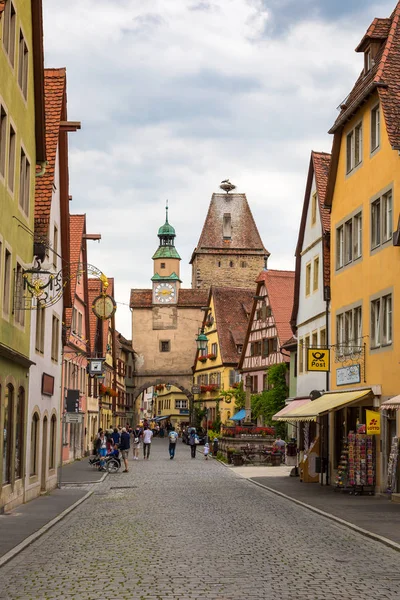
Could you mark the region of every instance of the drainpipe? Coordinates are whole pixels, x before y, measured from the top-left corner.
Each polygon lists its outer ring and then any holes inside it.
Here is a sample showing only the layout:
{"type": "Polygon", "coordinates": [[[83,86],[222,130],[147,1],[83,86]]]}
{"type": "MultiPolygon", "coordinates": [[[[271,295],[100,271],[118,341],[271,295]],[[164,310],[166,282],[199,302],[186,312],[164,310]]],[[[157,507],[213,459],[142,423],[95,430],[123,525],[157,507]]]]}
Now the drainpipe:
{"type": "MultiPolygon", "coordinates": [[[[329,348],[329,308],[331,296],[331,292],[330,285],[326,285],[328,286],[324,286],[324,298],[326,305],[325,313],[326,331],[326,340],[329,348]]],[[[328,412],[327,423],[327,435],[326,433],[327,441],[327,447],[326,458],[327,462],[326,469],[326,485],[329,485],[330,476],[329,453],[329,421],[330,417],[328,412]]],[[[326,373],[326,391],[329,391],[330,387],[329,370],[326,373]]]]}
{"type": "Polygon", "coordinates": [[[40,166],[40,171],[36,172],[35,175],[37,177],[41,177],[46,173],[47,161],[43,161],[37,164],[41,165],[40,166]]]}

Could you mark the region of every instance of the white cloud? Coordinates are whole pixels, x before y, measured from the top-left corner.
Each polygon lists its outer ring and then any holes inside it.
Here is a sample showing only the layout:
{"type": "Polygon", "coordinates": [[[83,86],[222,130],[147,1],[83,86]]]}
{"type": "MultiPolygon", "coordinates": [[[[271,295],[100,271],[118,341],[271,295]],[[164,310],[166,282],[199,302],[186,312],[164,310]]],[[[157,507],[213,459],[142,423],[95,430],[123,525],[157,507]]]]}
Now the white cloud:
{"type": "MultiPolygon", "coordinates": [[[[151,257],[157,246],[157,229],[163,223],[165,199],[170,199],[170,220],[177,230],[177,248],[182,258],[182,274],[186,288],[191,285],[189,258],[197,242],[212,193],[222,178],[229,177],[246,193],[266,248],[271,252],[270,266],[291,269],[311,149],[330,151],[331,139],[326,133],[336,116],[335,108],[350,90],[363,60],[352,51],[376,13],[365,14],[365,21],[326,22],[307,17],[292,23],[280,36],[268,37],[266,32],[274,14],[259,0],[99,0],[53,0],[45,4],[45,42],[47,66],[67,66],[69,118],[82,120],[82,131],[70,137],[71,212],[87,212],[88,230],[102,233],[102,243],[89,247],[89,260],[116,279],[117,300],[128,303],[130,287],[149,287],[152,273],[151,257]]],[[[130,336],[130,312],[119,305],[117,324],[125,336],[130,336]]]]}

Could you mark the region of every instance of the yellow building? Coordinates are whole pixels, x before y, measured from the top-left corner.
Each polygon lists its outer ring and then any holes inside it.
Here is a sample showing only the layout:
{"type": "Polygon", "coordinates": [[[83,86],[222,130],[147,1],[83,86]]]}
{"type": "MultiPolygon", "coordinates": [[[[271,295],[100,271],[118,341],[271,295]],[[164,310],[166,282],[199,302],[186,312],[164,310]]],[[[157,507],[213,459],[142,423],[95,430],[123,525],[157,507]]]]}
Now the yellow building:
{"type": "Polygon", "coordinates": [[[177,387],[172,385],[167,382],[166,384],[157,384],[154,389],[157,395],[154,399],[154,412],[156,421],[160,426],[170,423],[178,433],[184,427],[189,425],[189,412],[190,414],[189,400],[185,393],[177,387]]]}
{"type": "Polygon", "coordinates": [[[343,391],[365,389],[366,394],[361,401],[349,403],[344,408],[329,413],[329,453],[333,478],[340,456],[342,438],[366,420],[365,408],[378,411],[381,407],[382,421],[381,435],[376,435],[376,485],[382,489],[386,489],[391,446],[393,437],[400,434],[400,413],[394,410],[383,410],[385,401],[400,394],[399,363],[400,339],[396,337],[400,331],[400,311],[395,310],[400,297],[400,234],[396,229],[400,205],[400,155],[399,98],[400,76],[398,66],[400,59],[400,2],[389,19],[375,19],[355,51],[362,53],[364,67],[353,89],[342,105],[340,114],[330,132],[334,134],[331,168],[328,183],[326,203],[331,209],[331,341],[332,345],[331,376],[331,389],[343,391]]]}
{"type": "Polygon", "coordinates": [[[200,387],[200,393],[195,401],[195,405],[208,409],[208,426],[219,419],[224,425],[236,411],[233,402],[221,396],[220,392],[232,389],[239,381],[238,365],[244,342],[254,295],[254,290],[235,288],[222,288],[212,287],[209,294],[208,307],[203,324],[204,332],[208,340],[208,344],[206,350],[197,352],[194,370],[194,384],[200,387]]]}

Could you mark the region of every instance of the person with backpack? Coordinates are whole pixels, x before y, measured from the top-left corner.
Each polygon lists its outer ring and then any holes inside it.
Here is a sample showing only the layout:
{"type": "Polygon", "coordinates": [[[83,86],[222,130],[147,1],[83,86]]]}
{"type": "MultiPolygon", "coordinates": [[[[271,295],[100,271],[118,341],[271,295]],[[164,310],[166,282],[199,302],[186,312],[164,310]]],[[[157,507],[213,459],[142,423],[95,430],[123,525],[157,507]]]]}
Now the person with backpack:
{"type": "Polygon", "coordinates": [[[169,440],[169,452],[171,461],[174,458],[175,454],[176,447],[177,443],[178,435],[175,431],[173,426],[168,434],[169,440]]]}
{"type": "Polygon", "coordinates": [[[199,438],[196,434],[196,432],[195,428],[192,428],[190,432],[189,440],[189,444],[191,449],[191,458],[196,458],[196,447],[199,442],[199,438]]]}

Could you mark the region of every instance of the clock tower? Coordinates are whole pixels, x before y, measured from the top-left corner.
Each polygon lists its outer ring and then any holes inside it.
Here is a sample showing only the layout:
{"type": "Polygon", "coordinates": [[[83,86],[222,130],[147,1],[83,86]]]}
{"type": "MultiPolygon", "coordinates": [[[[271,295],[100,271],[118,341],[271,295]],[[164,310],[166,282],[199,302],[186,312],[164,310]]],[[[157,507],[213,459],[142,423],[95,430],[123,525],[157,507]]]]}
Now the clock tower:
{"type": "Polygon", "coordinates": [[[158,235],[160,241],[159,246],[152,258],[154,262],[154,274],[152,278],[153,286],[153,304],[160,305],[172,305],[177,304],[180,284],[180,257],[174,245],[174,240],[176,236],[175,229],[168,223],[168,204],[166,207],[166,219],[164,225],[159,228],[158,235]]]}

